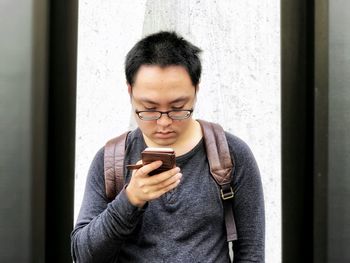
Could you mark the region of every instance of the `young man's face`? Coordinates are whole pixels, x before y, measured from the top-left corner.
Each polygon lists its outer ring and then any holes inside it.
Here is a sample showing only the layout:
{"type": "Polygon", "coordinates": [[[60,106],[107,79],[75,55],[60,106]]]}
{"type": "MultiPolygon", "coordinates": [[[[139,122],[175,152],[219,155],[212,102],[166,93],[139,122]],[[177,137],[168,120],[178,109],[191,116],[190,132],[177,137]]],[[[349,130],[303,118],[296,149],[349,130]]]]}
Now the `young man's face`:
{"type": "MultiPolygon", "coordinates": [[[[168,111],[173,110],[190,110],[194,108],[196,97],[196,89],[193,85],[190,77],[186,69],[180,66],[169,66],[164,68],[154,65],[144,65],[138,70],[135,81],[133,86],[129,88],[133,110],[141,111],[148,110],[168,111]]],[[[146,141],[151,142],[152,146],[173,146],[185,142],[190,134],[190,129],[194,121],[191,117],[183,120],[173,120],[163,113],[159,120],[141,120],[135,113],[135,117],[138,125],[145,137],[146,141]]]]}

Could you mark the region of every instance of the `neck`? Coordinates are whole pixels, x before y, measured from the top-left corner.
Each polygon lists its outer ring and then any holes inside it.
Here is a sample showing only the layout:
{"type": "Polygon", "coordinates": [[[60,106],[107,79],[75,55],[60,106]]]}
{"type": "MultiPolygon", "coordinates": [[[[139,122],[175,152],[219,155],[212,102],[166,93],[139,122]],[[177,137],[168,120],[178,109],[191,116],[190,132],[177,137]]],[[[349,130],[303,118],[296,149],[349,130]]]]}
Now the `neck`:
{"type": "MultiPolygon", "coordinates": [[[[202,132],[200,124],[195,120],[193,119],[190,125],[186,131],[182,134],[174,144],[166,146],[173,148],[176,154],[176,156],[180,156],[185,154],[190,151],[198,144],[202,137],[202,132]]],[[[144,135],[144,139],[147,145],[151,147],[154,146],[152,141],[151,141],[145,136],[144,135]]]]}
{"type": "Polygon", "coordinates": [[[200,124],[195,120],[193,120],[191,125],[183,135],[181,139],[173,146],[174,149],[177,157],[185,154],[190,151],[198,144],[202,137],[202,132],[200,124]]]}

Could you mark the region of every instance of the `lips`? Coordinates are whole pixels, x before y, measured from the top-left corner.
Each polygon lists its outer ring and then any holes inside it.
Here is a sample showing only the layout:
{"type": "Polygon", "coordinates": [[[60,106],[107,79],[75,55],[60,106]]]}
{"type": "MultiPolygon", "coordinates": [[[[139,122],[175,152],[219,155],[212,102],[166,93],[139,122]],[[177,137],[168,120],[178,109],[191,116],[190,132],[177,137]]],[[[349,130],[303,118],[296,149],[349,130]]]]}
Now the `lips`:
{"type": "Polygon", "coordinates": [[[174,136],[175,134],[175,132],[170,131],[168,132],[156,132],[155,135],[156,137],[161,138],[169,138],[174,136]]]}

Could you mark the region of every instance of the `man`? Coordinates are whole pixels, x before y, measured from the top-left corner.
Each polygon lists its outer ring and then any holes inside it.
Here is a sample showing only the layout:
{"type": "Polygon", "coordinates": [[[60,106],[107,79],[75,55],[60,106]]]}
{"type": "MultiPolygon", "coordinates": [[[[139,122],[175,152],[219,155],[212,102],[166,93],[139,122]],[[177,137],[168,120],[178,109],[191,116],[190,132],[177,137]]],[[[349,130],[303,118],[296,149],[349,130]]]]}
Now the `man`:
{"type": "MultiPolygon", "coordinates": [[[[125,68],[128,90],[138,127],[128,135],[125,152],[125,164],[134,164],[140,160],[140,153],[147,147],[172,147],[176,153],[176,168],[152,176],[148,174],[162,164],[159,160],[131,172],[124,169],[126,185],[113,201],[109,202],[105,194],[104,169],[104,147],[97,153],[89,170],[83,202],[75,228],[72,233],[72,249],[73,259],[77,262],[230,262],[222,203],[218,186],[211,177],[203,141],[202,131],[199,123],[191,117],[195,106],[201,72],[201,65],[199,57],[200,49],[185,40],[173,32],[161,32],[149,36],[138,42],[129,52],[126,59],[125,68]]],[[[232,184],[235,194],[232,203],[237,228],[238,240],[233,242],[234,262],[264,262],[264,205],[261,181],[259,171],[253,156],[247,145],[237,137],[226,132],[227,140],[231,154],[235,161],[235,170],[232,184]]]]}

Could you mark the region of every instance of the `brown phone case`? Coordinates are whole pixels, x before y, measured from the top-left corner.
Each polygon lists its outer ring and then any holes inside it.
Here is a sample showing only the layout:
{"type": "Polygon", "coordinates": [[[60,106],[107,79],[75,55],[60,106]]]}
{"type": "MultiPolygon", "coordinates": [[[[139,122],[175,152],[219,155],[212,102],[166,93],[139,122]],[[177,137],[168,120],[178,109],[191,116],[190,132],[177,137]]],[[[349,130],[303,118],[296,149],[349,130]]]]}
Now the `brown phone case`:
{"type": "Polygon", "coordinates": [[[166,151],[162,151],[161,148],[156,150],[153,150],[148,148],[141,153],[141,156],[143,165],[145,165],[155,161],[160,160],[163,162],[161,166],[155,170],[148,174],[151,175],[158,174],[160,173],[171,169],[175,167],[176,166],[175,157],[175,153],[173,150],[167,149],[166,151]]]}

